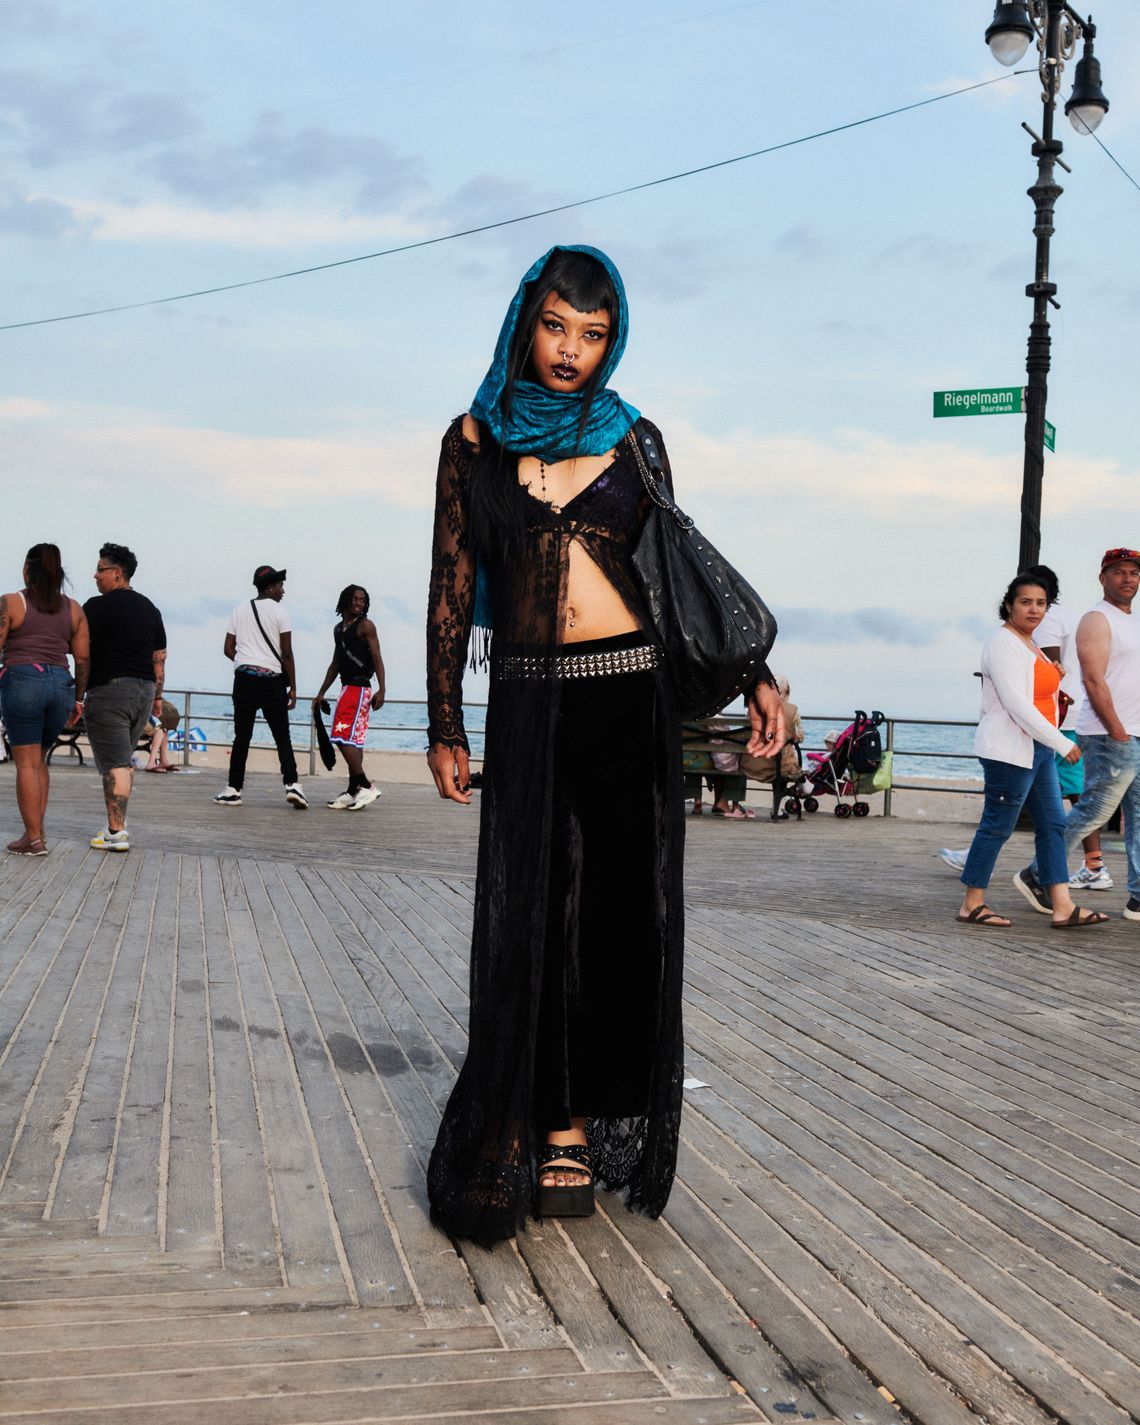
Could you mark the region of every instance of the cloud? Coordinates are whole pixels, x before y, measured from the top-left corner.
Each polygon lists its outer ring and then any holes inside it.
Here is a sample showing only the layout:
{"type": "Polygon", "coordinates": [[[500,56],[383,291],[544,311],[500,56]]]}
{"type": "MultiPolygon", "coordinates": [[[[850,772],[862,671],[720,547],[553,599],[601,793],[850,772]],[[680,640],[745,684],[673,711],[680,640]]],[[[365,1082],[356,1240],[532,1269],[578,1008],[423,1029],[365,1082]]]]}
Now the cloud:
{"type": "Polygon", "coordinates": [[[264,251],[310,247],[328,248],[395,244],[420,238],[424,231],[401,215],[375,216],[346,212],[341,204],[316,202],[251,209],[216,210],[211,208],[170,203],[134,203],[76,200],[73,207],[78,217],[89,224],[93,239],[134,243],[160,241],[205,244],[264,251]]]}
{"type": "MultiPolygon", "coordinates": [[[[930,520],[969,509],[975,512],[1016,508],[1021,482],[1021,460],[969,447],[955,438],[904,443],[877,432],[846,428],[824,436],[793,434],[762,436],[746,428],[714,436],[674,417],[666,430],[673,467],[684,474],[678,497],[691,490],[756,501],[778,486],[785,496],[812,503],[835,501],[875,512],[880,523],[905,524],[919,514],[930,520]]],[[[1127,468],[1112,459],[1069,455],[1052,457],[1046,497],[1046,513],[1052,517],[1082,510],[1131,508],[1140,470],[1140,461],[1127,468]]]]}
{"type": "Polygon", "coordinates": [[[939,641],[945,634],[961,632],[961,619],[918,618],[889,608],[868,607],[851,609],[833,608],[777,608],[780,643],[834,644],[882,643],[913,648],[927,647],[939,641]]]}
{"type": "Polygon", "coordinates": [[[197,124],[184,99],[150,90],[120,91],[88,71],[66,76],[46,67],[38,70],[0,70],[0,135],[7,137],[24,159],[36,166],[46,166],[71,157],[81,157],[106,148],[118,148],[151,141],[164,134],[183,133],[197,124]]]}
{"type": "Polygon", "coordinates": [[[877,323],[866,323],[854,322],[842,319],[835,319],[820,323],[817,328],[821,336],[861,342],[881,342],[885,335],[884,327],[877,323]]]}
{"type": "Polygon", "coordinates": [[[433,502],[439,435],[438,429],[378,429],[374,438],[268,436],[213,428],[169,425],[127,410],[59,406],[50,409],[50,419],[11,428],[5,438],[5,458],[7,467],[34,471],[38,481],[64,488],[100,489],[119,497],[125,488],[154,489],[173,484],[199,500],[205,510],[221,501],[263,509],[281,509],[306,504],[327,504],[331,498],[356,497],[378,500],[405,509],[429,509],[433,502]]]}
{"type": "Polygon", "coordinates": [[[934,266],[940,269],[976,268],[984,256],[984,250],[977,243],[966,241],[954,241],[933,232],[919,232],[911,235],[883,249],[872,259],[871,266],[875,268],[892,268],[905,261],[934,266]]]}
{"type": "Polygon", "coordinates": [[[192,602],[172,602],[164,599],[162,610],[163,619],[166,624],[181,627],[200,627],[215,624],[229,615],[234,606],[234,600],[203,595],[192,602]]]}
{"type": "Polygon", "coordinates": [[[0,232],[35,238],[60,238],[82,231],[86,224],[82,214],[65,202],[52,198],[34,196],[21,192],[14,184],[0,184],[0,232]]]}
{"type": "Polygon", "coordinates": [[[31,421],[45,419],[50,415],[52,408],[48,402],[20,396],[13,396],[0,399],[0,421],[31,421]]]}
{"type": "Polygon", "coordinates": [[[777,253],[803,261],[819,257],[825,253],[825,243],[817,230],[809,225],[800,223],[788,228],[774,240],[773,247],[777,253]]]}
{"type": "Polygon", "coordinates": [[[256,207],[269,191],[285,188],[312,190],[314,186],[349,181],[355,189],[354,205],[362,213],[388,209],[425,186],[421,159],[401,154],[383,140],[369,136],[339,133],[320,126],[289,130],[276,118],[264,118],[249,137],[237,143],[196,145],[165,151],[147,162],[146,169],[176,193],[217,208],[256,207]]]}

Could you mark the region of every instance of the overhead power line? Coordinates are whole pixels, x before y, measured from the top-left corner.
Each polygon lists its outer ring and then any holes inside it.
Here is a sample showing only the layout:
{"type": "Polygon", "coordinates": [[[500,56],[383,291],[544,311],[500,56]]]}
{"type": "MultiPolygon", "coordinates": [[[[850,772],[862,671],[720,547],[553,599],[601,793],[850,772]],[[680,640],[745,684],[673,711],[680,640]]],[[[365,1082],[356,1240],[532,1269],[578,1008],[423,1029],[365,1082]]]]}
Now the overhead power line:
{"type": "Polygon", "coordinates": [[[279,273],[156,298],[0,325],[1,332],[113,314],[234,291],[344,267],[433,246],[528,222],[691,178],[851,130],[1037,71],[1026,69],[1011,72],[918,101],[766,147],[594,195],[488,223],[371,252],[279,273]]]}

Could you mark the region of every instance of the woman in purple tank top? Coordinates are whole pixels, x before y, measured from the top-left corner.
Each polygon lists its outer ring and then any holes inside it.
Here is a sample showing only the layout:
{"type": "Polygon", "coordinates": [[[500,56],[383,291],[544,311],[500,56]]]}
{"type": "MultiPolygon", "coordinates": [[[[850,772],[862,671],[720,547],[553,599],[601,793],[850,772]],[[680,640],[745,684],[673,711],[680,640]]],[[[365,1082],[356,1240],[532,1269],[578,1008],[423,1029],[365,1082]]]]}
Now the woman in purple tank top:
{"type": "Polygon", "coordinates": [[[42,542],[29,549],[23,569],[24,590],[0,596],[0,712],[16,764],[18,806],[25,827],[24,835],[6,846],[10,853],[33,856],[45,856],[44,822],[49,790],[48,754],[62,728],[80,717],[89,669],[89,641],[87,621],[80,605],[62,593],[65,577],[58,546],[42,542]],[[68,654],[74,659],[74,677],[68,666],[68,654]]]}

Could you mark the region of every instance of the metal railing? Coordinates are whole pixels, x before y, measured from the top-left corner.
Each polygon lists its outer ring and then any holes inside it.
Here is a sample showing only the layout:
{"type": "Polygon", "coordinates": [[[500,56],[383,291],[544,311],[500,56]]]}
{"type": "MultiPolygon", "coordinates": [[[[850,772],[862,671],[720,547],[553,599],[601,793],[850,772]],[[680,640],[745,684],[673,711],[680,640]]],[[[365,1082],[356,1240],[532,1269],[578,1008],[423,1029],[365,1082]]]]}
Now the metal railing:
{"type": "MultiPolygon", "coordinates": [[[[973,753],[901,747],[896,743],[897,727],[973,728],[977,721],[963,720],[886,717],[884,721],[884,749],[894,755],[918,759],[950,760],[977,763],[973,753]]],[[[188,765],[193,747],[189,731],[206,723],[232,724],[232,717],[206,712],[194,713],[193,698],[227,699],[230,695],[226,692],[168,689],[165,695],[169,701],[181,700],[180,750],[183,766],[188,765]]],[[[979,796],[982,789],[895,781],[884,791],[883,816],[892,815],[892,792],[897,791],[918,791],[979,796]]],[[[290,719],[290,728],[306,732],[309,775],[316,775],[318,759],[315,722],[310,715],[303,721],[296,717],[290,719]]],[[[427,724],[381,722],[370,724],[369,732],[423,733],[426,740],[427,724]]],[[[851,720],[848,713],[833,717],[800,714],[803,721],[844,726],[851,720]]],[[[384,709],[403,707],[423,709],[423,699],[386,699],[384,709]]],[[[312,698],[298,698],[298,709],[309,709],[312,698]]],[[[468,702],[466,707],[486,709],[486,703],[468,702]]],[[[273,745],[255,742],[254,746],[269,749],[273,745]]],[[[809,748],[805,743],[804,750],[822,751],[824,748],[809,748]]],[[[481,736],[481,730],[472,729],[472,736],[481,736]]],[[[482,759],[473,753],[473,761],[482,759]]]]}
{"type": "MultiPolygon", "coordinates": [[[[202,729],[202,724],[220,724],[232,727],[232,715],[193,711],[193,699],[229,699],[229,691],[166,689],[163,697],[176,705],[180,702],[181,725],[174,735],[174,750],[180,752],[183,767],[189,765],[191,752],[195,750],[191,736],[191,729],[202,729]]],[[[316,775],[318,752],[315,721],[310,714],[304,720],[292,715],[289,720],[291,735],[301,731],[307,741],[308,775],[316,775]]],[[[426,739],[427,726],[418,722],[411,723],[370,722],[369,732],[423,733],[426,739]]],[[[382,709],[405,707],[423,709],[424,700],[386,698],[382,709]]],[[[313,698],[298,696],[297,709],[309,712],[313,698]]],[[[253,742],[252,748],[272,750],[273,743],[253,742]]],[[[487,704],[467,701],[464,705],[469,708],[485,708],[487,704]]],[[[474,729],[471,734],[481,737],[482,729],[474,729]]],[[[230,742],[218,741],[217,746],[231,746],[230,742]]],[[[474,762],[482,759],[473,753],[474,762]]]]}

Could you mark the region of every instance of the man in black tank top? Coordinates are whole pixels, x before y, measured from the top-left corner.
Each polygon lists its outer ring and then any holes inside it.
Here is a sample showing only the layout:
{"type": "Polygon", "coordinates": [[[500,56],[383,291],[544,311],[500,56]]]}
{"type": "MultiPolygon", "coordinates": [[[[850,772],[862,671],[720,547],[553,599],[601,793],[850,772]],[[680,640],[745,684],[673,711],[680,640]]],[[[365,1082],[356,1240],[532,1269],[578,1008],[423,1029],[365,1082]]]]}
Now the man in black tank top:
{"type": "Polygon", "coordinates": [[[333,627],[334,654],[313,704],[314,718],[321,712],[324,695],[338,676],[343,687],[333,717],[330,741],[339,746],[350,773],[347,789],[327,803],[329,809],[359,811],[379,797],[381,791],[373,785],[364,772],[364,747],[370,711],[382,708],[385,696],[384,669],[375,625],[367,616],[370,605],[369,595],[362,586],[350,585],[342,591],[336,607],[339,622],[333,627]],[[378,690],[372,694],[372,679],[377,678],[378,690]]]}

